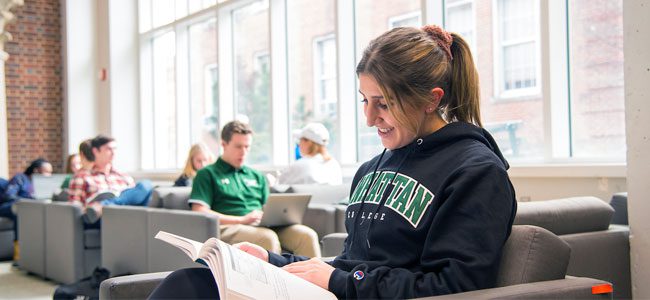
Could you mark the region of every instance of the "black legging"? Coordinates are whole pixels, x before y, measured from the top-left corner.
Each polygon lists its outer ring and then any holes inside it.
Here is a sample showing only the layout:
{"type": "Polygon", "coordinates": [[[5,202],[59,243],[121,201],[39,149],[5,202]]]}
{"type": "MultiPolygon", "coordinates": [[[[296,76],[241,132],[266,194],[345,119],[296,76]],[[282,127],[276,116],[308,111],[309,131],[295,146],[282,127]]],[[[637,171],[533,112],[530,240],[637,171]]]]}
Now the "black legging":
{"type": "Polygon", "coordinates": [[[189,268],[175,271],[166,277],[156,288],[149,297],[149,299],[219,299],[218,288],[210,270],[206,268],[189,268]]]}

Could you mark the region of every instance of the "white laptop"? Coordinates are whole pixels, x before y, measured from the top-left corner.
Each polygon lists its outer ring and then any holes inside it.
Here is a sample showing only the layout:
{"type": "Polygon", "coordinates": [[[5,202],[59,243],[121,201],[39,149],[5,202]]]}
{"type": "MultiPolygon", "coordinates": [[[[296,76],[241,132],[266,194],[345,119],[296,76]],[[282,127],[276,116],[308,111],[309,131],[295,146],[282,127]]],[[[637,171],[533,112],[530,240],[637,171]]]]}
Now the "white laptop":
{"type": "Polygon", "coordinates": [[[61,185],[65,179],[69,174],[53,174],[50,176],[46,176],[39,174],[32,174],[32,183],[34,190],[33,195],[35,199],[40,200],[45,200],[52,199],[53,193],[61,190],[61,185]]]}
{"type": "Polygon", "coordinates": [[[312,196],[308,194],[280,193],[270,193],[266,203],[263,207],[263,216],[259,226],[268,227],[285,226],[295,224],[301,224],[305,212],[312,196]]]}

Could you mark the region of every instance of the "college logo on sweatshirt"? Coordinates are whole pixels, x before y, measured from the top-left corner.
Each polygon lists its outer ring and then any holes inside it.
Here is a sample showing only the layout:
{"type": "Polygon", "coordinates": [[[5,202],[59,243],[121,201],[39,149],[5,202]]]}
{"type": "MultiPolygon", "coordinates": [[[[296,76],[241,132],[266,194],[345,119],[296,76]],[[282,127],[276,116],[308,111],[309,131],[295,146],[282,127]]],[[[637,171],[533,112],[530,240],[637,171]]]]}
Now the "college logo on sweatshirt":
{"type": "Polygon", "coordinates": [[[365,203],[379,204],[382,196],[391,181],[393,186],[391,193],[388,196],[384,206],[390,208],[405,219],[416,228],[420,221],[424,212],[431,203],[434,197],[433,193],[414,179],[403,174],[387,171],[383,171],[377,175],[373,184],[371,186],[372,173],[367,174],[360,180],[353,193],[350,199],[349,205],[361,202],[363,197],[371,184],[365,203]]]}

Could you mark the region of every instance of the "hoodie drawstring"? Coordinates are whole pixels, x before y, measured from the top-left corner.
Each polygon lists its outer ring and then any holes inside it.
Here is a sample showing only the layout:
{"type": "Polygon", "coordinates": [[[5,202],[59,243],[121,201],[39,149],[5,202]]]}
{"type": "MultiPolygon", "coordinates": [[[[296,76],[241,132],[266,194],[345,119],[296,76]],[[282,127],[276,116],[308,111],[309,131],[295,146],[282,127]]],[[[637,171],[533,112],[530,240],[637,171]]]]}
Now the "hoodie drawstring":
{"type": "MultiPolygon", "coordinates": [[[[394,174],[383,193],[379,203],[376,207],[372,215],[375,216],[380,208],[384,205],[388,197],[392,193],[388,193],[388,188],[393,184],[394,180],[397,176],[407,158],[414,152],[417,146],[422,144],[423,141],[420,137],[415,144],[411,145],[408,152],[404,156],[400,162],[394,174]]],[[[369,250],[371,246],[369,239],[369,233],[374,220],[374,217],[370,219],[370,223],[366,231],[366,244],[369,250]]]]}
{"type": "MultiPolygon", "coordinates": [[[[361,199],[361,203],[359,207],[355,213],[353,224],[356,224],[359,214],[365,202],[365,201],[370,189],[374,183],[375,177],[381,161],[387,150],[385,147],[384,149],[380,156],[378,160],[371,177],[370,183],[363,196],[361,199]]],[[[357,231],[355,230],[352,235],[352,236],[350,240],[350,248],[354,242],[354,240],[357,231]]]]}

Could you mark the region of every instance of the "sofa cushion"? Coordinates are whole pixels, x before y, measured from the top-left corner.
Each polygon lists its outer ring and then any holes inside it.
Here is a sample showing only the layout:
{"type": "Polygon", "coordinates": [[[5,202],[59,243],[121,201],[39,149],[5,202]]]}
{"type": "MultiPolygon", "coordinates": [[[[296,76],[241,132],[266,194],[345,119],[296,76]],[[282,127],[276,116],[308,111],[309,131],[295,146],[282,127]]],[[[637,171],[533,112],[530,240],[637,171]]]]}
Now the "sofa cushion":
{"type": "Polygon", "coordinates": [[[176,209],[189,210],[190,208],[187,201],[189,198],[191,191],[191,187],[155,187],[152,193],[152,197],[149,203],[148,207],[154,207],[170,209],[176,209]]]}
{"type": "Polygon", "coordinates": [[[85,249],[92,249],[101,248],[101,231],[98,229],[87,229],[83,231],[84,237],[84,245],[85,249]]]}
{"type": "Polygon", "coordinates": [[[595,231],[606,230],[609,226],[610,220],[614,211],[611,206],[598,198],[597,197],[576,197],[542,201],[526,202],[522,202],[518,203],[517,213],[514,222],[515,225],[535,225],[546,229],[558,235],[595,231]]]}
{"type": "Polygon", "coordinates": [[[14,226],[14,222],[10,219],[8,218],[0,217],[0,231],[8,230],[12,230],[14,226]]]}
{"type": "Polygon", "coordinates": [[[540,227],[527,225],[512,226],[512,232],[504,246],[502,256],[497,282],[498,287],[541,281],[560,279],[565,278],[567,267],[569,263],[571,250],[568,244],[546,229],[540,227]]]}

